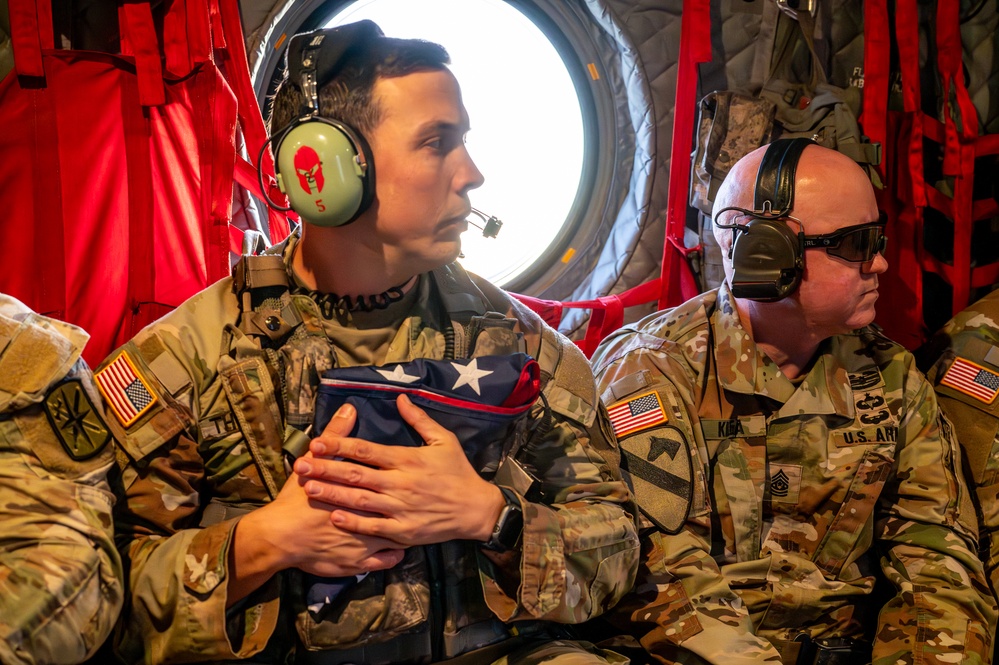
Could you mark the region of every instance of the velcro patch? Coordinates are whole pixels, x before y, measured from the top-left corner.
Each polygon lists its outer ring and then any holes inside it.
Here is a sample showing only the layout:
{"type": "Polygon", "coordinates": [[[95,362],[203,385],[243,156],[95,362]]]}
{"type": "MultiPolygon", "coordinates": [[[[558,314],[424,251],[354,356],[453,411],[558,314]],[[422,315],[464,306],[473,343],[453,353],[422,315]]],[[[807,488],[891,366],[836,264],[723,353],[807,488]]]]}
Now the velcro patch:
{"type": "Polygon", "coordinates": [[[883,379],[879,371],[875,366],[856,373],[848,373],[848,377],[852,388],[854,392],[876,388],[884,385],[883,379]]]}
{"type": "Polygon", "coordinates": [[[112,362],[95,374],[95,380],[110,409],[126,428],[137,421],[141,415],[150,409],[158,399],[149,385],[137,371],[133,362],[126,351],[122,351],[112,362]]]}
{"type": "Polygon", "coordinates": [[[991,404],[999,393],[999,374],[961,357],[957,357],[940,380],[940,384],[945,385],[970,396],[986,404],[991,404]]]}
{"type": "Polygon", "coordinates": [[[686,439],[680,430],[672,426],[665,426],[649,432],[637,434],[621,440],[620,444],[624,457],[622,472],[634,491],[637,502],[647,516],[667,533],[674,534],[681,530],[689,512],[693,497],[692,463],[686,439]]]}
{"type": "Polygon", "coordinates": [[[637,396],[623,402],[608,407],[608,413],[617,438],[655,426],[669,420],[657,391],[653,390],[637,396]]]}
{"type": "Polygon", "coordinates": [[[799,498],[802,467],[798,465],[786,465],[772,464],[770,468],[770,493],[772,502],[791,503],[797,503],[799,498]]]}
{"type": "Polygon", "coordinates": [[[58,385],[48,393],[43,405],[44,410],[51,426],[69,456],[76,461],[88,459],[100,453],[110,440],[111,435],[103,419],[78,379],[70,379],[58,385]]]}

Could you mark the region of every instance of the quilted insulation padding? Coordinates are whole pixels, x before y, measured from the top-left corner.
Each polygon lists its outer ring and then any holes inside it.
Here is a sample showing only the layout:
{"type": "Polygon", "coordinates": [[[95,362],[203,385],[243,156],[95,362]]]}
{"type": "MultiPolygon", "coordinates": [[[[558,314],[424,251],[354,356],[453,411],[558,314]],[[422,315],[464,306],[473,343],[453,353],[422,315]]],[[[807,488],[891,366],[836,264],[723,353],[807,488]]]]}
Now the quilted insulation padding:
{"type": "MultiPolygon", "coordinates": [[[[634,208],[622,208],[596,263],[579,265],[579,286],[567,297],[554,293],[541,296],[567,300],[587,300],[609,293],[619,293],[659,276],[662,260],[680,34],[682,0],[587,0],[592,13],[605,29],[619,31],[621,41],[633,49],[636,71],[623,72],[625,80],[645,89],[643,93],[629,92],[637,101],[631,103],[632,122],[636,128],[636,153],[632,184],[642,187],[636,194],[642,203],[634,208]],[[642,182],[642,170],[647,164],[647,178],[642,182]]],[[[713,90],[744,87],[749,83],[763,3],[771,0],[719,0],[711,3],[713,61],[700,66],[699,97],[713,90]]],[[[862,85],[863,46],[863,13],[861,0],[833,0],[821,3],[824,13],[818,17],[816,47],[831,82],[839,86],[862,85]]],[[[560,328],[572,337],[581,337],[590,312],[569,309],[560,328]]],[[[655,310],[655,303],[625,310],[626,322],[634,321],[655,310]]],[[[689,216],[691,232],[696,235],[696,216],[689,216]]],[[[689,159],[677,167],[689,171],[689,159]]]]}
{"type": "Polygon", "coordinates": [[[961,3],[962,9],[961,32],[964,64],[968,90],[979,116],[979,131],[982,135],[999,133],[999,68],[996,63],[999,58],[999,41],[996,36],[999,29],[999,5],[994,2],[979,0],[967,0],[961,3]]]}
{"type": "MultiPolygon", "coordinates": [[[[630,182],[630,196],[619,210],[609,212],[616,217],[602,249],[590,264],[578,261],[574,269],[576,287],[569,296],[542,295],[567,300],[587,300],[609,293],[617,293],[648,280],[658,274],[661,262],[674,100],[679,43],[681,2],[656,0],[587,0],[587,5],[602,28],[617,37],[620,46],[630,51],[631,61],[624,59],[622,75],[628,86],[628,108],[635,137],[635,151],[630,182]]],[[[571,336],[579,336],[589,316],[589,311],[568,310],[559,328],[571,336]]],[[[653,304],[636,314],[629,317],[632,321],[655,308],[653,304]]]]}

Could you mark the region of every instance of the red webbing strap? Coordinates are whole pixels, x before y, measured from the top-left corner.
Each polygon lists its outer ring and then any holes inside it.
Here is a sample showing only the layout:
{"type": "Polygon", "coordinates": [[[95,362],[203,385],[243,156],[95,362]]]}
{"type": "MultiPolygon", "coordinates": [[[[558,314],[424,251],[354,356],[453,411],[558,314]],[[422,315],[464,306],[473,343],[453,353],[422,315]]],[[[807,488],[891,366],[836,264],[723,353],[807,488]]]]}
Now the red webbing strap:
{"type": "Polygon", "coordinates": [[[161,3],[157,9],[161,14],[163,26],[162,47],[165,71],[174,79],[186,77],[201,63],[209,62],[213,60],[208,3],[204,0],[173,0],[169,3],[161,3]]]}
{"type": "MultiPolygon", "coordinates": [[[[896,4],[896,42],[898,47],[904,112],[912,117],[908,127],[907,141],[903,147],[905,159],[905,164],[900,164],[899,173],[906,172],[906,180],[911,186],[906,190],[898,190],[899,198],[918,208],[927,206],[923,168],[923,124],[922,120],[919,57],[919,36],[918,13],[916,0],[899,0],[896,4]]],[[[904,182],[900,176],[899,183],[904,182]]]]}
{"type": "MultiPolygon", "coordinates": [[[[236,96],[238,111],[248,154],[252,160],[256,158],[267,139],[267,133],[251,82],[239,9],[237,0],[219,0],[219,6],[222,30],[226,36],[226,55],[229,61],[226,67],[227,78],[236,96]]],[[[271,199],[281,205],[286,205],[284,195],[277,186],[274,174],[274,166],[271,152],[268,148],[264,154],[261,166],[271,199]]],[[[290,233],[288,219],[281,213],[269,207],[269,235],[272,243],[279,242],[290,233]]],[[[251,190],[241,179],[241,184],[260,198],[259,186],[255,184],[251,190]]],[[[237,162],[237,174],[241,167],[237,162]]],[[[256,181],[255,171],[252,179],[256,181]]]]}
{"type": "MultiPolygon", "coordinates": [[[[972,209],[974,166],[974,141],[978,131],[977,113],[971,101],[964,83],[960,26],[960,0],[938,0],[936,26],[938,67],[943,85],[944,147],[943,173],[954,177],[952,198],[948,207],[939,207],[932,198],[930,203],[952,218],[954,231],[952,269],[948,281],[952,288],[952,313],[957,314],[969,304],[971,275],[971,248],[973,224],[972,209]],[[960,115],[961,128],[957,127],[954,117],[955,110],[960,115]]],[[[936,194],[928,188],[927,194],[936,194]]]]}
{"type": "Polygon", "coordinates": [[[711,61],[711,35],[710,0],[684,0],[681,18],[681,34],[679,51],[666,216],[666,226],[660,282],[659,309],[684,301],[697,293],[696,284],[686,257],[689,252],[684,244],[690,171],[690,160],[697,103],[697,64],[711,61]]]}
{"type": "Polygon", "coordinates": [[[119,8],[119,19],[121,26],[124,52],[125,41],[134,58],[137,72],[139,100],[143,106],[159,106],[165,104],[165,92],[159,42],[149,2],[125,2],[119,8]]]}
{"type": "Polygon", "coordinates": [[[32,123],[33,150],[32,168],[34,219],[16,222],[30,225],[34,231],[36,259],[44,262],[44,267],[37,272],[39,287],[37,308],[40,313],[60,319],[65,318],[66,304],[65,219],[62,196],[62,179],[56,116],[56,101],[53,89],[47,87],[30,91],[33,104],[32,123]]]}
{"type": "Polygon", "coordinates": [[[150,149],[151,135],[150,121],[141,108],[141,85],[136,78],[124,72],[119,78],[121,89],[121,114],[125,144],[126,163],[123,170],[127,173],[128,221],[129,236],[128,249],[128,304],[131,311],[126,315],[128,338],[135,334],[148,320],[140,315],[140,307],[156,301],[155,292],[154,202],[150,149]]]}
{"type": "Polygon", "coordinates": [[[202,200],[208,213],[204,221],[205,253],[208,282],[213,283],[230,273],[230,239],[228,228],[231,221],[234,171],[236,159],[235,144],[236,115],[236,101],[231,90],[219,70],[214,67],[208,67],[198,74],[198,90],[207,97],[211,113],[197,114],[197,134],[202,156],[201,164],[202,182],[202,200]]]}
{"type": "MultiPolygon", "coordinates": [[[[44,269],[38,271],[37,288],[33,305],[40,313],[57,318],[65,318],[66,295],[64,221],[58,139],[54,93],[49,87],[25,91],[31,98],[30,123],[30,135],[32,143],[32,196],[34,219],[14,222],[29,226],[33,235],[34,256],[45,263],[44,269]]],[[[16,75],[44,77],[42,48],[53,48],[54,42],[50,0],[9,0],[8,6],[16,75]]]]}
{"type": "Polygon", "coordinates": [[[518,300],[541,317],[545,322],[549,326],[557,329],[562,317],[563,311],[563,303],[559,301],[538,298],[522,294],[512,293],[509,294],[518,300]]]}
{"type": "Polygon", "coordinates": [[[889,91],[890,61],[890,32],[887,28],[889,21],[887,0],[865,0],[864,5],[864,81],[862,107],[859,123],[864,133],[874,143],[879,143],[882,147],[882,163],[874,166],[882,183],[887,182],[888,138],[887,131],[887,114],[889,91]]]}
{"type": "Polygon", "coordinates": [[[9,0],[8,7],[15,71],[22,76],[41,77],[45,75],[41,52],[43,48],[54,48],[53,25],[50,0],[45,0],[37,3],[33,0],[9,0]]]}
{"type": "Polygon", "coordinates": [[[520,294],[510,293],[516,298],[540,316],[550,327],[557,328],[565,308],[592,309],[584,339],[574,342],[589,358],[600,342],[608,335],[623,325],[624,308],[653,302],[659,297],[660,279],[653,279],[619,294],[585,301],[562,302],[537,298],[520,294]]]}
{"type": "Polygon", "coordinates": [[[602,339],[611,332],[623,326],[623,316],[624,306],[619,296],[615,295],[610,295],[603,297],[597,298],[587,325],[587,329],[583,339],[576,342],[587,358],[591,357],[602,339]]]}

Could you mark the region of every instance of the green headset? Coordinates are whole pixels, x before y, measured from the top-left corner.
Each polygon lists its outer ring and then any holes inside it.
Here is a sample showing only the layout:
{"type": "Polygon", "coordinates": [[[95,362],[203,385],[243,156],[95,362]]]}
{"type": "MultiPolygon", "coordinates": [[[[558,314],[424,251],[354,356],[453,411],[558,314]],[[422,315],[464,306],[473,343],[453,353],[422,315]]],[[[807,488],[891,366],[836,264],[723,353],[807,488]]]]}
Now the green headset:
{"type": "Polygon", "coordinates": [[[305,222],[322,227],[338,227],[354,221],[370,206],[374,198],[374,165],[369,147],[361,134],[343,122],[319,116],[318,90],[340,72],[349,54],[385,35],[374,22],[366,20],[336,28],[319,30],[294,36],[287,50],[288,80],[285,85],[297,83],[305,101],[299,117],[269,139],[266,145],[274,145],[276,175],[279,188],[287,196],[289,207],[278,206],[268,198],[268,204],[282,211],[294,210],[305,222]]]}
{"type": "Polygon", "coordinates": [[[733,229],[736,234],[729,254],[733,267],[731,289],[735,297],[767,302],[780,300],[792,294],[800,285],[804,267],[805,236],[802,224],[790,215],[794,201],[795,176],[797,164],[804,149],[815,141],[805,138],[776,139],[767,149],[759,167],[754,194],[754,210],[750,211],[736,207],[726,207],[715,214],[715,223],[719,228],[733,229]],[[717,220],[722,213],[733,210],[751,218],[749,222],[742,224],[720,224],[717,220]],[[788,226],[788,221],[798,224],[797,233],[788,226]]]}

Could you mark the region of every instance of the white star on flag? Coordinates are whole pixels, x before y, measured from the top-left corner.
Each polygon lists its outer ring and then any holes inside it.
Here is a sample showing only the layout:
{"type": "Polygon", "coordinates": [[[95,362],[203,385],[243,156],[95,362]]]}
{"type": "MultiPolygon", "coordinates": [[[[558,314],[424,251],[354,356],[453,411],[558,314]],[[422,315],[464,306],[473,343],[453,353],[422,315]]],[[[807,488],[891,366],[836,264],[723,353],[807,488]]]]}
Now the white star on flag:
{"type": "Polygon", "coordinates": [[[405,371],[401,365],[397,365],[392,371],[384,370],[375,370],[387,380],[400,383],[412,383],[418,380],[421,377],[406,374],[405,371]]]}
{"type": "Polygon", "coordinates": [[[458,363],[451,363],[459,375],[455,383],[452,387],[452,390],[467,384],[475,391],[477,395],[481,395],[480,386],[478,380],[493,373],[493,371],[487,370],[480,370],[477,366],[477,359],[474,359],[466,365],[462,365],[458,363]]]}

